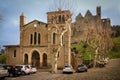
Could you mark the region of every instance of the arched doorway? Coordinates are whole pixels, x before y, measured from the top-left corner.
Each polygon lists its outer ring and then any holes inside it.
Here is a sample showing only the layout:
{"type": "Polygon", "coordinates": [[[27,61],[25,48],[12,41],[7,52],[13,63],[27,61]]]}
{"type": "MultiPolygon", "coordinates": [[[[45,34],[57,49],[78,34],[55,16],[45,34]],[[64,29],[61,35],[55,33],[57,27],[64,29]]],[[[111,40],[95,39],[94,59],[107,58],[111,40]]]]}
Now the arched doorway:
{"type": "Polygon", "coordinates": [[[28,64],[28,54],[25,54],[24,57],[24,64],[28,64]]]}
{"type": "Polygon", "coordinates": [[[40,56],[38,52],[36,51],[35,50],[32,54],[31,64],[36,67],[39,68],[40,66],[40,56]]]}
{"type": "Polygon", "coordinates": [[[47,65],[47,56],[44,52],[43,57],[43,66],[46,67],[47,65]]]}

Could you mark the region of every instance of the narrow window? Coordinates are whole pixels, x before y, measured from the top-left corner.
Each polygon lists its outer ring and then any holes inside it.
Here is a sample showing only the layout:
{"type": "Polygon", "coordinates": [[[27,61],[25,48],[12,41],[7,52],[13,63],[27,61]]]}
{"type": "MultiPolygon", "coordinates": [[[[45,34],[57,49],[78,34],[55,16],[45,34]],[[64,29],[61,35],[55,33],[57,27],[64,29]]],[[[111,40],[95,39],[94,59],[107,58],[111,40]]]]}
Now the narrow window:
{"type": "Polygon", "coordinates": [[[31,33],[30,38],[30,44],[34,43],[33,42],[33,35],[31,33]]]}
{"type": "Polygon", "coordinates": [[[63,14],[62,19],[63,24],[65,22],[65,18],[63,14]]]}
{"type": "Polygon", "coordinates": [[[56,33],[53,33],[53,44],[55,44],[56,38],[56,33]]]}
{"type": "Polygon", "coordinates": [[[61,23],[61,15],[59,15],[59,23],[61,23]]]}
{"type": "Polygon", "coordinates": [[[14,50],[14,57],[16,57],[16,50],[14,50]]]}
{"type": "Polygon", "coordinates": [[[34,44],[36,44],[37,37],[37,33],[35,31],[34,36],[34,44]]]}
{"type": "Polygon", "coordinates": [[[38,44],[40,44],[41,37],[39,32],[38,37],[38,44]]]}

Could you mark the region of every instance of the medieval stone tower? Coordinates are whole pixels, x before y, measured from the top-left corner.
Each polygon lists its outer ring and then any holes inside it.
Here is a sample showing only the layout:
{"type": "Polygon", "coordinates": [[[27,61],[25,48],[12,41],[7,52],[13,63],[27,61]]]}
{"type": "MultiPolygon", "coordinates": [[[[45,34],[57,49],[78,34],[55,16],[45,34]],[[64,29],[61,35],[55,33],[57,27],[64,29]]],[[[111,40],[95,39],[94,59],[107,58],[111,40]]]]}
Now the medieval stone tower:
{"type": "MultiPolygon", "coordinates": [[[[69,10],[65,10],[61,11],[63,10],[57,10],[59,11],[49,12],[48,11],[47,16],[48,30],[48,42],[49,50],[51,55],[54,54],[54,50],[59,47],[60,43],[60,35],[61,34],[57,33],[56,26],[58,26],[59,30],[62,30],[64,26],[65,28],[66,26],[66,22],[68,18],[71,18],[71,14],[69,10]]],[[[62,43],[63,45],[60,52],[58,54],[58,63],[57,61],[58,67],[63,67],[65,65],[70,65],[71,61],[71,55],[70,57],[71,50],[71,46],[70,48],[71,42],[71,32],[69,29],[62,37],[62,43]]],[[[53,56],[50,57],[52,58],[55,56],[51,57],[53,56]]]]}

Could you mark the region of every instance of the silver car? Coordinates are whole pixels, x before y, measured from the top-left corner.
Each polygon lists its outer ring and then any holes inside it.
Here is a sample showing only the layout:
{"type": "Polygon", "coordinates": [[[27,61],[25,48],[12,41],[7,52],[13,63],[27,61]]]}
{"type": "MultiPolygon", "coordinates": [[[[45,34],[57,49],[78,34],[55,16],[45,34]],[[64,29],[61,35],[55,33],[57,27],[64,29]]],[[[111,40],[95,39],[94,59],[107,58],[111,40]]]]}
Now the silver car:
{"type": "Polygon", "coordinates": [[[83,64],[79,65],[78,66],[76,72],[87,72],[87,66],[83,64]]]}
{"type": "Polygon", "coordinates": [[[3,78],[4,78],[9,75],[8,70],[4,69],[4,67],[2,66],[0,66],[0,80],[3,78]]]}
{"type": "Polygon", "coordinates": [[[63,71],[63,73],[73,73],[73,68],[70,64],[70,66],[64,66],[63,71]]]}

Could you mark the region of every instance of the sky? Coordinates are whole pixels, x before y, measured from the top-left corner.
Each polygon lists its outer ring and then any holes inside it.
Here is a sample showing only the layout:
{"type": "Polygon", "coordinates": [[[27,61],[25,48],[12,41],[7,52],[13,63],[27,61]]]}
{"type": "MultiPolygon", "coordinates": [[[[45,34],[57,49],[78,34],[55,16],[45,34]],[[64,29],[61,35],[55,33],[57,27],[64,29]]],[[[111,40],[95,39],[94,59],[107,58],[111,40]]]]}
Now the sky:
{"type": "Polygon", "coordinates": [[[19,27],[19,17],[23,11],[27,19],[27,23],[28,23],[33,20],[35,20],[35,19],[40,21],[47,22],[47,17],[46,13],[50,11],[54,11],[58,9],[60,6],[63,9],[71,9],[71,10],[73,13],[73,22],[75,17],[75,16],[79,14],[80,13],[84,16],[87,10],[89,9],[93,15],[96,15],[96,8],[97,6],[101,6],[102,14],[102,18],[110,18],[111,20],[111,24],[114,25],[120,25],[120,4],[120,0],[0,0],[0,19],[1,19],[2,16],[2,20],[0,20],[0,42],[0,47],[4,45],[12,45],[19,44],[19,36],[20,38],[19,32],[20,34],[19,27]]]}

